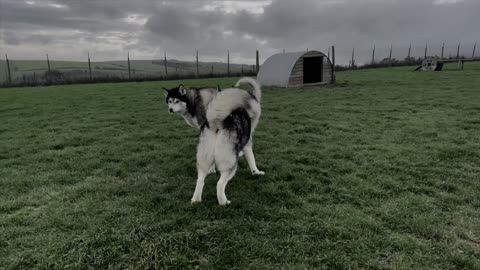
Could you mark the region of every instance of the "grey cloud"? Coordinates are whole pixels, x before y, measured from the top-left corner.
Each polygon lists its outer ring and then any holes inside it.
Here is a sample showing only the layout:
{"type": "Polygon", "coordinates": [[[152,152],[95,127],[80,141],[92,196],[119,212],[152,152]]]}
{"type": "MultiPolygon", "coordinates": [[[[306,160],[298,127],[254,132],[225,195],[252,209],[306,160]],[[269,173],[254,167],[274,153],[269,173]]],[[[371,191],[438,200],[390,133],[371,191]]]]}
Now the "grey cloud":
{"type": "Polygon", "coordinates": [[[46,5],[48,3],[52,4],[56,2],[40,1],[35,5],[30,5],[25,2],[19,1],[11,1],[9,0],[4,3],[0,12],[2,23],[2,28],[7,30],[26,29],[36,30],[63,29],[71,29],[84,30],[92,32],[98,32],[119,29],[123,27],[128,27],[119,22],[120,16],[116,18],[103,17],[99,15],[97,11],[93,9],[88,13],[86,9],[82,13],[77,10],[69,6],[65,8],[57,8],[46,5]]]}
{"type": "Polygon", "coordinates": [[[3,39],[7,45],[18,45],[22,43],[39,44],[47,44],[53,41],[53,38],[50,36],[38,34],[29,35],[23,36],[20,34],[10,31],[5,31],[3,35],[3,39]]]}
{"type": "MultiPolygon", "coordinates": [[[[246,14],[233,25],[237,30],[264,37],[278,38],[281,40],[300,33],[309,40],[308,35],[313,37],[327,33],[333,33],[340,35],[347,33],[361,34],[373,41],[377,39],[384,40],[400,39],[399,34],[412,34],[417,37],[434,38],[441,35],[455,35],[456,33],[447,33],[445,27],[451,28],[453,22],[458,23],[457,19],[474,22],[478,22],[478,17],[474,15],[480,10],[480,3],[472,0],[461,3],[454,6],[443,6],[435,5],[430,1],[416,1],[412,0],[392,1],[358,1],[348,0],[334,4],[322,4],[322,1],[310,0],[295,1],[277,0],[267,7],[264,14],[258,16],[246,14]],[[458,17],[453,15],[458,13],[458,17]]],[[[461,29],[473,30],[478,28],[470,24],[461,29]]],[[[459,24],[455,27],[459,30],[459,24]]],[[[457,34],[463,32],[457,30],[457,34]]]]}
{"type": "Polygon", "coordinates": [[[4,40],[6,44],[11,45],[16,45],[20,44],[21,40],[20,39],[14,32],[8,31],[3,34],[3,40],[4,40]]]}
{"type": "Polygon", "coordinates": [[[166,8],[159,9],[148,21],[146,25],[146,29],[151,32],[151,33],[160,37],[165,38],[176,40],[180,42],[185,41],[185,39],[194,39],[194,35],[196,31],[197,23],[195,16],[193,14],[184,12],[178,9],[171,7],[164,7],[166,8]]]}
{"type": "MultiPolygon", "coordinates": [[[[341,56],[342,63],[346,62],[353,47],[357,47],[357,55],[369,55],[371,47],[376,43],[378,48],[388,47],[393,43],[396,48],[394,57],[402,58],[406,56],[405,50],[410,42],[422,45],[426,42],[439,44],[443,41],[454,42],[459,39],[469,43],[480,36],[479,26],[480,22],[477,13],[480,9],[480,1],[468,0],[452,5],[434,5],[432,1],[415,1],[411,0],[393,1],[359,1],[347,0],[335,3],[324,1],[309,0],[295,1],[277,0],[267,7],[264,14],[256,15],[245,13],[240,14],[234,21],[232,25],[236,31],[246,33],[270,41],[268,45],[278,51],[284,48],[292,50],[299,50],[307,48],[324,48],[331,44],[335,44],[341,56]],[[403,55],[395,54],[401,50],[403,55]]],[[[414,53],[420,54],[418,49],[414,53]]],[[[383,53],[384,49],[379,51],[383,53]]]]}
{"type": "Polygon", "coordinates": [[[471,44],[472,35],[478,37],[480,32],[477,26],[480,22],[476,13],[480,8],[480,3],[472,0],[450,5],[436,5],[431,1],[404,0],[400,1],[359,0],[331,1],[305,0],[295,1],[277,0],[266,6],[264,14],[253,14],[243,11],[233,14],[225,14],[214,12],[187,12],[183,9],[173,6],[158,13],[150,19],[146,29],[158,37],[157,42],[166,46],[181,48],[185,46],[191,51],[198,47],[239,49],[248,58],[252,50],[259,47],[266,52],[276,52],[286,49],[290,51],[296,50],[315,49],[325,50],[330,45],[336,45],[341,62],[346,63],[353,47],[357,47],[357,54],[361,62],[369,61],[372,45],[377,44],[377,57],[381,58],[387,56],[390,44],[394,45],[393,57],[402,58],[406,56],[409,43],[414,42],[412,53],[418,56],[423,54],[423,44],[429,43],[430,51],[438,52],[441,42],[455,43],[458,39],[471,44]],[[258,40],[266,40],[267,44],[261,45],[252,41],[245,42],[243,35],[249,35],[258,40]],[[234,32],[231,37],[222,37],[221,30],[234,32]],[[205,43],[205,36],[209,38],[205,43]]]}
{"type": "MultiPolygon", "coordinates": [[[[252,61],[255,49],[260,49],[263,57],[285,49],[291,52],[308,48],[326,51],[328,46],[336,44],[339,62],[346,63],[354,46],[360,62],[368,61],[374,43],[377,47],[377,57],[381,58],[387,56],[390,43],[394,45],[394,57],[405,58],[409,43],[413,42],[413,54],[423,56],[423,45],[428,42],[431,53],[438,53],[442,42],[447,42],[447,54],[455,50],[458,40],[463,42],[462,50],[468,51],[474,41],[480,37],[479,19],[480,1],[470,0],[448,5],[435,5],[433,0],[394,0],[390,1],[376,0],[274,0],[264,8],[264,14],[254,14],[244,10],[236,13],[226,13],[220,8],[206,10],[202,8],[214,1],[204,0],[161,1],[145,0],[130,1],[123,0],[80,1],[76,0],[35,0],[44,5],[27,5],[24,1],[12,0],[0,0],[2,4],[0,14],[0,43],[10,50],[15,50],[15,45],[36,46],[40,48],[42,44],[56,44],[59,48],[79,42],[101,46],[98,50],[109,56],[122,53],[121,49],[134,50],[139,54],[160,57],[165,49],[176,58],[192,58],[197,48],[203,57],[225,59],[226,50],[230,49],[234,58],[252,61]],[[148,20],[145,25],[127,23],[124,18],[135,13],[148,20]],[[51,7],[47,3],[66,5],[60,9],[51,7]],[[64,34],[71,30],[79,32],[76,34],[64,34]],[[40,30],[48,32],[39,34],[40,30]]],[[[223,1],[215,1],[214,6],[223,1]]]]}

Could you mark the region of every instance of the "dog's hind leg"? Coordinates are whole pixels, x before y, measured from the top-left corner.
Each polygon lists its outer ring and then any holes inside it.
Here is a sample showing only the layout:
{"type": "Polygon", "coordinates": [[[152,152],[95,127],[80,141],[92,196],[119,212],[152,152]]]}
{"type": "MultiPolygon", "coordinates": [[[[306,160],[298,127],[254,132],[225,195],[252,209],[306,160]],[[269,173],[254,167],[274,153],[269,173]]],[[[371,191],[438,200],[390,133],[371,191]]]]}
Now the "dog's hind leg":
{"type": "Polygon", "coordinates": [[[237,168],[236,163],[233,168],[226,170],[221,171],[221,176],[218,182],[217,183],[217,197],[219,205],[226,206],[224,205],[230,204],[230,202],[227,198],[225,194],[225,192],[226,186],[228,182],[235,174],[237,168]]]}
{"type": "Polygon", "coordinates": [[[192,203],[197,203],[201,202],[201,200],[204,184],[205,179],[209,170],[205,171],[201,168],[197,167],[198,172],[198,176],[195,189],[193,196],[191,200],[192,203]]]}
{"type": "Polygon", "coordinates": [[[194,193],[191,202],[196,203],[201,202],[202,193],[205,179],[209,172],[209,170],[214,164],[214,151],[215,135],[209,130],[205,128],[202,132],[200,136],[200,141],[197,150],[197,170],[198,176],[194,193]]]}
{"type": "Polygon", "coordinates": [[[251,171],[253,175],[264,175],[265,173],[257,168],[255,159],[253,151],[253,146],[252,139],[250,139],[248,143],[245,146],[243,150],[244,154],[249,166],[251,171]]]}
{"type": "Polygon", "coordinates": [[[217,197],[219,205],[226,205],[230,203],[227,199],[225,192],[226,186],[229,180],[233,178],[237,169],[238,157],[231,140],[231,134],[225,131],[220,131],[217,136],[216,140],[215,149],[215,162],[217,169],[221,175],[219,180],[217,183],[217,197]]]}

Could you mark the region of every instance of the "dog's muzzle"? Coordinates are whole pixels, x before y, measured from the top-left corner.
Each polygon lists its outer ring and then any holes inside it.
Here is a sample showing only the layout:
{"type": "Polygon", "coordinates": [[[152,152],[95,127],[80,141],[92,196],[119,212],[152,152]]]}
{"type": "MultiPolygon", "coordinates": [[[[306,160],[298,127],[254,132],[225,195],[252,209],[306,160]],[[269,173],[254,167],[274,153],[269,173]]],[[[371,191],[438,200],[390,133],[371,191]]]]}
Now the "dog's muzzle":
{"type": "Polygon", "coordinates": [[[173,109],[170,108],[169,111],[171,113],[173,113],[173,109]]]}

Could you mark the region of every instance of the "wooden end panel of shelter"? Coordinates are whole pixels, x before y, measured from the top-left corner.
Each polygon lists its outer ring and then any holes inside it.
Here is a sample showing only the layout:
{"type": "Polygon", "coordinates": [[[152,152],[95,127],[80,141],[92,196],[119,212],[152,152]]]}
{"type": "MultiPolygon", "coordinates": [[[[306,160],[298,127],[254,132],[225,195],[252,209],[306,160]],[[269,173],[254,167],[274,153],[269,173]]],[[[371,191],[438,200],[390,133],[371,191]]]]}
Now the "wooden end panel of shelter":
{"type": "Polygon", "coordinates": [[[288,87],[298,87],[316,85],[327,84],[331,83],[331,72],[332,66],[327,56],[320,52],[316,51],[311,51],[306,53],[301,57],[297,61],[292,69],[288,83],[288,87]]]}
{"type": "Polygon", "coordinates": [[[288,85],[290,87],[295,87],[302,86],[304,82],[303,79],[303,57],[300,57],[293,67],[289,80],[288,85]]]}

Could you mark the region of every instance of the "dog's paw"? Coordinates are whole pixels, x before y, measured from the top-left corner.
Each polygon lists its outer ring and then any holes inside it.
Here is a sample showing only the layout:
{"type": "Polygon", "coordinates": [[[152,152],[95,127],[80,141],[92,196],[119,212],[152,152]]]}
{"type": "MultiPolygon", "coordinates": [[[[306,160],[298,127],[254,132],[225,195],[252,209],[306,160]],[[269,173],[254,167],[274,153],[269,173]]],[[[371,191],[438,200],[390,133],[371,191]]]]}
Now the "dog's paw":
{"type": "Polygon", "coordinates": [[[201,198],[192,198],[191,200],[191,204],[197,204],[201,203],[201,198]]]}
{"type": "Polygon", "coordinates": [[[256,170],[257,171],[252,171],[252,175],[265,175],[265,172],[264,171],[256,170]]]}
{"type": "Polygon", "coordinates": [[[222,206],[226,206],[230,204],[232,202],[228,200],[227,200],[223,202],[220,202],[219,200],[219,205],[222,206]]]}

